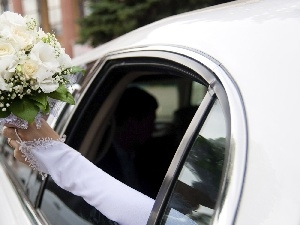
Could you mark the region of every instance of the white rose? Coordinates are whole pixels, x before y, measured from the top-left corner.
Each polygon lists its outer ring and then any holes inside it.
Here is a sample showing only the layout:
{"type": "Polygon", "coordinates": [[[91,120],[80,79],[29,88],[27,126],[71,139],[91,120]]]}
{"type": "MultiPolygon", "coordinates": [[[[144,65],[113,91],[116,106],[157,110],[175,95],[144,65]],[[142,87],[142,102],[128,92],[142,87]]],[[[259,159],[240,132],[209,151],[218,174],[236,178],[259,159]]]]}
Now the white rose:
{"type": "Polygon", "coordinates": [[[22,72],[26,79],[31,79],[29,78],[35,77],[36,73],[38,72],[39,66],[35,61],[31,60],[26,60],[21,66],[22,72]]]}
{"type": "Polygon", "coordinates": [[[15,54],[16,52],[13,46],[9,43],[2,41],[0,41],[0,73],[2,74],[8,70],[16,63],[17,57],[15,54]]]}
{"type": "Polygon", "coordinates": [[[54,91],[58,88],[59,84],[51,76],[55,73],[54,72],[48,69],[48,68],[41,64],[39,64],[35,61],[31,60],[27,60],[21,63],[21,71],[23,75],[24,75],[26,79],[32,79],[36,80],[37,85],[41,88],[44,93],[49,93],[54,91]]]}
{"type": "Polygon", "coordinates": [[[72,61],[69,55],[64,53],[64,52],[60,54],[58,58],[58,61],[61,67],[63,68],[67,68],[72,66],[72,61]]]}
{"type": "Polygon", "coordinates": [[[0,24],[0,35],[1,37],[7,39],[5,40],[10,40],[12,35],[11,28],[11,26],[4,24],[0,24]]]}
{"type": "Polygon", "coordinates": [[[55,82],[49,77],[46,79],[45,79],[41,82],[39,84],[40,87],[44,93],[49,93],[55,91],[59,86],[59,84],[55,82]]]}
{"type": "Polygon", "coordinates": [[[11,43],[14,47],[16,49],[29,49],[34,43],[36,39],[38,33],[30,31],[23,27],[17,26],[3,26],[1,30],[0,31],[0,36],[2,36],[6,41],[11,43]]]}
{"type": "Polygon", "coordinates": [[[34,45],[28,57],[38,65],[38,69],[37,71],[32,77],[36,79],[39,86],[45,93],[49,93],[54,91],[58,88],[59,84],[52,78],[52,75],[57,72],[60,72],[60,67],[57,56],[56,56],[54,48],[48,44],[41,41],[34,45]]]}
{"type": "Polygon", "coordinates": [[[16,51],[15,50],[13,46],[8,42],[2,41],[0,41],[0,57],[3,57],[10,56],[14,55],[16,51]]]}
{"type": "Polygon", "coordinates": [[[40,66],[35,76],[39,87],[41,88],[44,93],[49,93],[55,91],[59,86],[59,84],[52,78],[53,72],[49,71],[46,67],[40,66]]]}
{"type": "Polygon", "coordinates": [[[26,69],[28,69],[27,71],[31,76],[31,78],[36,80],[37,84],[42,90],[45,93],[49,93],[55,91],[58,87],[59,85],[56,80],[53,79],[52,76],[55,73],[46,67],[40,64],[39,66],[35,61],[30,61],[30,63],[28,64],[26,69]],[[29,73],[32,72],[32,74],[29,73]],[[37,69],[36,71],[34,70],[37,69]]]}
{"type": "Polygon", "coordinates": [[[41,66],[46,68],[54,73],[57,72],[59,72],[59,63],[57,59],[57,57],[55,53],[55,49],[48,44],[41,41],[34,45],[29,55],[29,58],[36,62],[41,66]]]}
{"type": "Polygon", "coordinates": [[[4,24],[10,26],[18,26],[26,28],[26,19],[19,14],[8,11],[7,11],[3,13],[2,14],[0,17],[0,24],[4,24]]]}
{"type": "Polygon", "coordinates": [[[37,33],[38,32],[33,29],[28,29],[28,25],[33,20],[29,19],[26,19],[20,15],[16,13],[8,12],[4,12],[0,17],[0,35],[8,40],[10,40],[15,47],[19,46],[19,48],[24,49],[28,49],[33,44],[36,37],[37,37],[37,33]]]}
{"type": "Polygon", "coordinates": [[[12,33],[12,29],[15,27],[22,27],[26,29],[26,24],[24,18],[17,14],[10,12],[4,12],[0,17],[0,36],[1,36],[7,40],[11,40],[13,35],[12,33]]]}
{"type": "Polygon", "coordinates": [[[11,32],[11,38],[15,43],[17,45],[22,49],[27,49],[29,48],[33,45],[37,35],[35,32],[31,32],[27,30],[22,27],[12,27],[11,32]]]}

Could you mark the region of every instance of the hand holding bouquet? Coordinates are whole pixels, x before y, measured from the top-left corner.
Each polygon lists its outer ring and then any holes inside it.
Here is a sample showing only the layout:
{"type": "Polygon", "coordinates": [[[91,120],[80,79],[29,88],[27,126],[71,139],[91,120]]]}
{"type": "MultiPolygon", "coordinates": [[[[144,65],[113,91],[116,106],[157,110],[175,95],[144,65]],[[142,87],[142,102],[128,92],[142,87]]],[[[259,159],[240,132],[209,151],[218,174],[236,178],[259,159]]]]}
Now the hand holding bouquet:
{"type": "Polygon", "coordinates": [[[82,71],[80,68],[71,66],[71,60],[53,34],[45,33],[42,29],[37,27],[37,23],[35,19],[27,17],[23,17],[18,14],[10,12],[4,12],[0,17],[0,118],[6,118],[12,114],[23,120],[32,123],[39,113],[46,114],[50,111],[49,99],[53,99],[65,102],[71,104],[75,104],[72,94],[68,90],[69,81],[67,76],[82,71]]]}

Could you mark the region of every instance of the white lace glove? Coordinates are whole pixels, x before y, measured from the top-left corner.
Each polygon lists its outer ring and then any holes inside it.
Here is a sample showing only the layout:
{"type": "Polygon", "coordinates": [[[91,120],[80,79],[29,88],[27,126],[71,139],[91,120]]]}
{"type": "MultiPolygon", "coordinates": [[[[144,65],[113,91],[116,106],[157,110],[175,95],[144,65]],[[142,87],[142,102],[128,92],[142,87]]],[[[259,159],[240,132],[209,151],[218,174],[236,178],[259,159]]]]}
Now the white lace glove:
{"type": "Polygon", "coordinates": [[[96,208],[108,218],[122,225],[146,225],[148,218],[150,215],[154,202],[154,200],[139,192],[129,187],[115,179],[93,164],[78,152],[62,142],[48,139],[44,140],[28,142],[24,141],[20,141],[20,149],[33,168],[44,174],[50,174],[57,185],[66,190],[76,195],[83,197],[85,201],[96,208]]]}

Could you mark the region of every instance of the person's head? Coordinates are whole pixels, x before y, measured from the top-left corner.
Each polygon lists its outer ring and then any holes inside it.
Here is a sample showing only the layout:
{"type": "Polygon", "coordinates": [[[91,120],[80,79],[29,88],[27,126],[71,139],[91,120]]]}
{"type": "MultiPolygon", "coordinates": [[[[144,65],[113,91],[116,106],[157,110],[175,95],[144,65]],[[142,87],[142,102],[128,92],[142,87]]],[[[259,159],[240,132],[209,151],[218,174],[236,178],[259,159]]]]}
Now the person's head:
{"type": "Polygon", "coordinates": [[[124,131],[123,133],[127,136],[128,140],[134,140],[137,144],[141,144],[147,140],[151,135],[153,131],[154,127],[154,123],[156,115],[156,110],[158,106],[157,101],[154,96],[143,90],[137,87],[128,87],[124,92],[121,97],[117,107],[115,115],[116,123],[117,127],[121,127],[124,131]]]}

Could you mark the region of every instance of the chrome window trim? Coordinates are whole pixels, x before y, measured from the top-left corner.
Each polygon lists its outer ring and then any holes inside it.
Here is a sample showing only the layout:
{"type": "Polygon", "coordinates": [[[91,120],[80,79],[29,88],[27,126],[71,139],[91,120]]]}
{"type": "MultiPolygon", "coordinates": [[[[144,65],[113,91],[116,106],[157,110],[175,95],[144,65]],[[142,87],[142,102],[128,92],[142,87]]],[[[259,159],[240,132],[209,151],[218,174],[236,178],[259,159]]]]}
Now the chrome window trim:
{"type": "Polygon", "coordinates": [[[164,212],[162,211],[167,203],[172,190],[175,183],[185,161],[186,155],[188,154],[187,150],[189,149],[188,146],[192,145],[198,130],[204,123],[205,119],[204,115],[209,111],[215,100],[215,94],[213,90],[209,86],[209,91],[207,92],[191,122],[177,150],[169,168],[166,175],[159,192],[147,225],[159,224],[163,216],[164,212]]]}
{"type": "Polygon", "coordinates": [[[227,225],[234,223],[242,192],[246,167],[248,142],[247,139],[247,126],[246,115],[243,102],[242,97],[236,84],[231,76],[222,64],[213,58],[204,53],[183,48],[171,46],[165,46],[160,48],[166,50],[194,59],[211,70],[217,80],[213,80],[209,81],[210,85],[216,94],[220,101],[230,125],[226,127],[230,129],[229,136],[230,134],[227,152],[229,153],[228,157],[227,168],[224,175],[218,202],[216,207],[215,214],[212,224],[214,225],[221,224],[227,225]]]}
{"type": "MultiPolygon", "coordinates": [[[[170,54],[170,52],[158,50],[160,55],[157,55],[157,50],[142,50],[139,48],[134,51],[131,48],[130,51],[124,51],[124,50],[117,52],[113,52],[110,54],[106,55],[103,59],[99,59],[98,62],[99,63],[95,68],[93,72],[94,76],[92,76],[85,88],[85,89],[80,91],[81,95],[77,101],[75,106],[66,105],[67,109],[64,111],[68,111],[70,108],[69,114],[63,113],[58,116],[63,117],[64,123],[64,127],[60,127],[59,132],[57,129],[58,123],[57,125],[58,118],[50,118],[51,124],[62,136],[64,134],[73,116],[76,111],[78,106],[89,88],[96,78],[96,76],[107,62],[114,59],[126,58],[141,57],[148,57],[166,59],[177,63],[182,64],[177,54],[170,54]]],[[[200,70],[205,77],[204,81],[205,80],[209,82],[214,82],[211,79],[210,72],[207,68],[196,62],[191,60],[187,61],[192,64],[186,67],[197,67],[197,70],[200,70]]]]}
{"type": "MultiPolygon", "coordinates": [[[[113,58],[130,57],[151,57],[167,59],[184,65],[190,68],[202,76],[208,83],[219,98],[229,125],[229,134],[227,146],[228,157],[227,166],[220,189],[220,193],[215,212],[214,218],[212,223],[213,225],[222,224],[226,225],[233,224],[237,213],[242,192],[246,167],[248,142],[247,139],[247,126],[246,115],[241,94],[234,80],[224,66],[214,58],[204,53],[199,51],[178,46],[159,46],[147,46],[119,51],[112,53],[106,57],[105,61],[113,58]],[[182,60],[183,58],[191,60],[182,60]]],[[[159,194],[153,210],[147,225],[152,225],[156,224],[155,218],[157,213],[156,209],[159,208],[159,194]]],[[[186,131],[189,132],[190,128],[186,131]]]]}
{"type": "MultiPolygon", "coordinates": [[[[231,76],[226,70],[223,65],[220,65],[211,70],[218,76],[227,95],[227,99],[220,99],[223,102],[228,101],[228,103],[222,106],[229,106],[229,110],[225,108],[225,113],[230,113],[230,115],[225,115],[229,118],[230,128],[229,138],[230,142],[230,146],[228,146],[229,156],[226,172],[224,175],[223,182],[221,189],[222,194],[218,201],[214,220],[212,225],[223,224],[233,224],[236,218],[243,189],[244,182],[244,178],[246,171],[248,144],[248,137],[246,113],[243,102],[242,97],[237,85],[231,76]]],[[[219,95],[216,89],[217,97],[221,98],[225,95],[219,95]]]]}
{"type": "MultiPolygon", "coordinates": [[[[162,57],[165,59],[168,58],[174,62],[174,57],[167,57],[167,53],[179,55],[190,58],[196,61],[212,71],[210,74],[200,73],[203,77],[210,85],[219,99],[226,115],[225,115],[231,126],[227,126],[230,130],[229,134],[228,153],[228,158],[227,167],[223,179],[220,196],[215,211],[215,215],[212,224],[230,224],[234,223],[239,204],[242,191],[246,167],[247,153],[247,126],[246,115],[243,103],[242,97],[236,84],[231,76],[222,64],[213,58],[204,53],[176,46],[150,46],[137,49],[123,50],[127,53],[131,52],[135,56],[152,56],[157,58],[162,57]],[[158,56],[157,51],[162,51],[158,56]],[[153,52],[153,54],[149,53],[148,51],[153,52]],[[223,95],[226,94],[227,98],[223,95]],[[217,85],[218,83],[222,85],[217,85]]],[[[159,200],[158,198],[152,214],[155,214],[156,208],[159,200]]],[[[150,219],[148,225],[156,224],[150,219]]],[[[197,69],[185,64],[186,65],[197,72],[197,69]]],[[[177,63],[182,63],[182,61],[178,59],[177,63]]],[[[119,55],[121,53],[114,53],[119,55]]]]}
{"type": "MultiPolygon", "coordinates": [[[[113,59],[137,57],[149,57],[165,59],[181,64],[190,68],[203,77],[207,82],[220,100],[222,106],[225,111],[226,117],[229,123],[230,134],[228,146],[228,158],[227,167],[224,175],[219,197],[215,210],[215,214],[212,225],[222,224],[227,225],[234,223],[243,187],[244,177],[246,168],[247,152],[247,128],[246,115],[241,94],[235,82],[229,73],[222,64],[212,57],[202,52],[180,46],[154,45],[152,46],[144,46],[116,51],[110,53],[98,60],[98,64],[94,70],[94,74],[98,74],[101,69],[106,62],[113,59]]],[[[162,200],[159,194],[147,225],[152,225],[156,224],[155,219],[162,200]]],[[[77,108],[76,105],[70,114],[62,131],[63,133],[77,108]]],[[[93,76],[86,87],[78,101],[79,103],[86,91],[96,76],[93,76]]],[[[183,154],[184,152],[184,145],[177,150],[183,154]]],[[[162,185],[166,185],[169,181],[167,178],[162,185]]],[[[192,132],[190,127],[186,133],[192,132]]]]}

